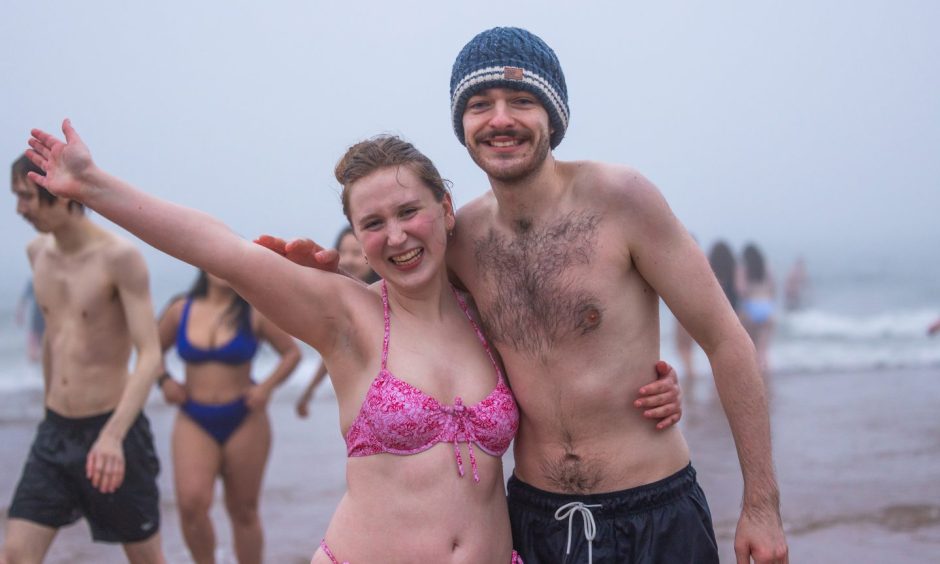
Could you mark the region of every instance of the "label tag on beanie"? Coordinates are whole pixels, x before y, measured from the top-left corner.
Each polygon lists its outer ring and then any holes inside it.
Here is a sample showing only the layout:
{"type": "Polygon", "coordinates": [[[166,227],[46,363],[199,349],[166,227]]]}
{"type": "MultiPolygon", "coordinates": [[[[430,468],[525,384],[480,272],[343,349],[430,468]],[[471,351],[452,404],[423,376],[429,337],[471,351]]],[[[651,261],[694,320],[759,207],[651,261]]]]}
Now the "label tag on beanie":
{"type": "Polygon", "coordinates": [[[518,67],[505,66],[504,69],[504,79],[509,80],[515,80],[519,81],[523,80],[523,69],[518,67]]]}

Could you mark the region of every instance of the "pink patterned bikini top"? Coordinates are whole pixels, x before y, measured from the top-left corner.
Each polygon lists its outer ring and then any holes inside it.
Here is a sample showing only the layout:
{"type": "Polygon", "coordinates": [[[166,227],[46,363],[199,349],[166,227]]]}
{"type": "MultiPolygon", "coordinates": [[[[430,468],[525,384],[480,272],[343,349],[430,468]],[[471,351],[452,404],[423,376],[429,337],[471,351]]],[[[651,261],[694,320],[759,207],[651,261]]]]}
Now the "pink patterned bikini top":
{"type": "Polygon", "coordinates": [[[496,386],[485,399],[472,406],[465,406],[459,396],[454,399],[453,405],[445,405],[413,386],[397,378],[387,369],[390,323],[387,288],[383,280],[382,289],[385,328],[380,372],[370,386],[357,416],[346,435],[348,457],[367,456],[382,453],[405,455],[420,453],[441,442],[453,443],[459,476],[464,476],[463,463],[458,443],[467,443],[474,480],[479,482],[473,444],[492,456],[501,456],[508,448],[518,428],[519,418],[517,406],[510,390],[484,336],[472,318],[466,303],[456,290],[452,288],[457,299],[494,366],[497,377],[496,386]]]}

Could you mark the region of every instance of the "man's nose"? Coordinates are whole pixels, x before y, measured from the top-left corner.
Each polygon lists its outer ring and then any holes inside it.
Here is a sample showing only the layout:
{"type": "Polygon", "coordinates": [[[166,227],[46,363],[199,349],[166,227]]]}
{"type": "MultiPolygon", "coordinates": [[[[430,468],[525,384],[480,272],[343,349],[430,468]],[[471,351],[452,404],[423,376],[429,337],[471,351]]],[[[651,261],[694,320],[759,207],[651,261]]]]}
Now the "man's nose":
{"type": "Polygon", "coordinates": [[[489,123],[494,129],[506,129],[514,125],[515,121],[510,108],[509,105],[502,101],[498,101],[494,106],[489,123]]]}

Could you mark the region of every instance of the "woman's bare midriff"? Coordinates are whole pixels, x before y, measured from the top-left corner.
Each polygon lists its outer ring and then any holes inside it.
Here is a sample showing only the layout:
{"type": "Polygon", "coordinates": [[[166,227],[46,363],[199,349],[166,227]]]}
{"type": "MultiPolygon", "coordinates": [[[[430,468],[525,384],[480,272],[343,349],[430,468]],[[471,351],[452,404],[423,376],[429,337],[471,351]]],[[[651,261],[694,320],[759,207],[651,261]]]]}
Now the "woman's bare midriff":
{"type": "MultiPolygon", "coordinates": [[[[453,444],[441,443],[422,453],[403,456],[388,454],[349,458],[347,468],[348,489],[338,506],[325,535],[327,543],[339,562],[435,562],[448,563],[509,562],[512,546],[501,461],[474,448],[480,482],[475,482],[468,466],[459,477],[453,444]]],[[[319,550],[313,561],[330,564],[329,558],[319,550]]],[[[467,444],[461,442],[460,449],[464,461],[468,460],[467,444]]]]}

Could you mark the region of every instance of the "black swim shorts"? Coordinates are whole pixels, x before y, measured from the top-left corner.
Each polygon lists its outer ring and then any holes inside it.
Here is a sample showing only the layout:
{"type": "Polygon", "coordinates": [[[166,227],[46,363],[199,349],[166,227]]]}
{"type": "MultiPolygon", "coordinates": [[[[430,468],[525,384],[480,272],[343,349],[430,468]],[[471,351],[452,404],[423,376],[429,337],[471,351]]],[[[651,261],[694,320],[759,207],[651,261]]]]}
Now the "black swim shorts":
{"type": "Polygon", "coordinates": [[[514,546],[526,564],[580,564],[589,562],[589,553],[594,564],[642,564],[685,563],[705,564],[718,563],[717,546],[709,510],[704,494],[696,481],[694,468],[690,465],[677,473],[654,483],[618,492],[586,495],[557,494],[535,488],[512,476],[508,482],[508,499],[514,546]],[[592,522],[596,528],[593,541],[589,543],[586,532],[592,522]]]}
{"type": "Polygon", "coordinates": [[[47,409],[45,418],[39,426],[9,510],[9,517],[22,519],[53,528],[57,528],[73,523],[83,516],[88,520],[94,541],[128,543],[146,540],[159,530],[159,494],[156,482],[159,466],[149,422],[142,412],[128,431],[123,443],[125,462],[125,477],[120,487],[114,493],[104,494],[93,487],[85,472],[87,455],[111,413],[75,419],[67,418],[47,409]]]}

